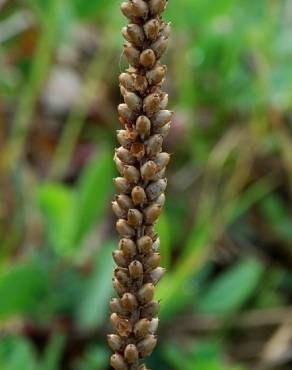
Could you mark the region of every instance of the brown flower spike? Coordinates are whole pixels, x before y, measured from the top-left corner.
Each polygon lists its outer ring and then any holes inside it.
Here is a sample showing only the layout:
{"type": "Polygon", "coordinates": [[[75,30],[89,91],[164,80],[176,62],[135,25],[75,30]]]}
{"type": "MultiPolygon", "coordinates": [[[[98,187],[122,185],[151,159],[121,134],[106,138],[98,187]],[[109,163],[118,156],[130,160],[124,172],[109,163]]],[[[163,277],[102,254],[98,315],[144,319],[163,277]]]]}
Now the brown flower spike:
{"type": "Polygon", "coordinates": [[[166,67],[159,62],[167,46],[171,26],[162,20],[162,14],[167,4],[167,0],[130,0],[121,4],[121,10],[129,21],[129,25],[121,30],[125,39],[124,54],[130,66],[126,72],[119,76],[120,88],[124,101],[118,108],[122,129],[117,131],[117,137],[120,147],[116,149],[114,159],[120,176],[113,180],[118,193],[111,206],[118,219],[116,227],[121,237],[118,250],[112,253],[117,266],[114,270],[113,285],[118,297],[111,300],[111,322],[117,334],[108,335],[108,342],[114,353],[111,357],[110,364],[116,370],[147,370],[145,365],[140,363],[143,358],[150,355],[156,345],[157,339],[155,335],[158,325],[159,302],[154,299],[154,288],[166,271],[160,266],[159,238],[154,229],[154,224],[158,219],[165,202],[164,192],[167,185],[165,170],[170,158],[169,154],[162,151],[163,139],[169,132],[172,113],[166,109],[168,102],[168,95],[160,89],[166,75],[166,67]]]}

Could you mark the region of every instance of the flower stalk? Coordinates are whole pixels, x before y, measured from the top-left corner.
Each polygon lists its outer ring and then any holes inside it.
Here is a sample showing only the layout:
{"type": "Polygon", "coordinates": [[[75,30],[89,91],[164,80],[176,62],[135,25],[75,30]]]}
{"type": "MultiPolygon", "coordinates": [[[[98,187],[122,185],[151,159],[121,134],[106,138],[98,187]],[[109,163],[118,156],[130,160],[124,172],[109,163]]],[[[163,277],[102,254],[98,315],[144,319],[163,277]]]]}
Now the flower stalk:
{"type": "Polygon", "coordinates": [[[113,180],[118,194],[112,204],[112,209],[117,218],[116,228],[120,236],[119,249],[113,252],[113,258],[116,264],[113,276],[113,285],[118,297],[110,301],[111,321],[116,333],[107,336],[109,345],[114,352],[110,361],[112,367],[116,370],[147,370],[145,364],[141,363],[143,359],[151,354],[157,342],[156,332],[158,325],[159,302],[154,298],[155,286],[163,276],[165,269],[160,267],[159,238],[154,228],[165,202],[165,191],[167,184],[165,169],[170,159],[170,155],[163,151],[163,141],[168,133],[173,112],[167,110],[168,95],[160,89],[166,74],[166,67],[159,61],[167,47],[171,24],[163,22],[162,15],[168,0],[130,0],[121,4],[121,10],[130,23],[122,29],[122,34],[125,39],[124,54],[129,64],[129,68],[119,76],[120,90],[125,101],[118,106],[119,119],[123,129],[117,131],[117,140],[120,145],[115,152],[114,160],[120,175],[113,180]]]}

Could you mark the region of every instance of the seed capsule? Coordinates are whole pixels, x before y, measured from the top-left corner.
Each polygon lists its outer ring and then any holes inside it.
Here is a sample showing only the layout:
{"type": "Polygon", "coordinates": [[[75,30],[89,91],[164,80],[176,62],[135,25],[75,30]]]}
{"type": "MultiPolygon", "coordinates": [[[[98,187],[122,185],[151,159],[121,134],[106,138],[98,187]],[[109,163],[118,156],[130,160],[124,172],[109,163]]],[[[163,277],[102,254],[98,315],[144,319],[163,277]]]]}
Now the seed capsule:
{"type": "Polygon", "coordinates": [[[119,314],[123,314],[125,311],[121,304],[121,300],[118,298],[112,298],[110,302],[110,308],[111,312],[119,314]]]}
{"type": "Polygon", "coordinates": [[[126,292],[126,288],[115,278],[113,278],[112,281],[114,290],[116,291],[119,296],[121,296],[126,292]]]}
{"type": "Polygon", "coordinates": [[[121,299],[121,303],[124,309],[128,311],[131,311],[137,308],[138,306],[138,302],[136,298],[133,294],[129,293],[125,293],[122,297],[121,299]]]}
{"type": "Polygon", "coordinates": [[[130,24],[126,27],[123,27],[122,30],[122,34],[124,38],[135,46],[139,48],[140,47],[143,45],[144,37],[144,33],[140,26],[136,24],[130,24]]]}
{"type": "Polygon", "coordinates": [[[126,211],[128,211],[128,209],[133,208],[133,204],[132,199],[128,196],[124,194],[121,194],[116,197],[116,200],[120,207],[126,211]]]}
{"type": "Polygon", "coordinates": [[[165,202],[165,195],[163,192],[155,201],[156,204],[161,206],[162,207],[164,206],[165,202]]]}
{"type": "Polygon", "coordinates": [[[128,269],[119,267],[117,267],[116,269],[115,267],[114,274],[115,278],[123,285],[127,285],[129,282],[129,274],[128,269]]]}
{"type": "Polygon", "coordinates": [[[157,236],[157,234],[153,225],[148,225],[146,226],[145,227],[144,232],[146,236],[148,236],[154,240],[157,236]]]}
{"type": "Polygon", "coordinates": [[[117,265],[121,267],[126,267],[128,266],[128,262],[124,255],[122,251],[118,250],[117,250],[113,252],[113,258],[117,265]]]}
{"type": "Polygon", "coordinates": [[[155,252],[159,250],[160,246],[160,239],[161,238],[157,237],[152,246],[152,250],[155,252]]]}
{"type": "Polygon", "coordinates": [[[142,308],[141,313],[141,317],[147,318],[151,318],[155,317],[158,313],[160,308],[160,305],[158,301],[152,301],[150,302],[142,308]]]}
{"type": "Polygon", "coordinates": [[[157,338],[153,335],[147,335],[145,338],[140,341],[137,345],[138,350],[142,358],[150,355],[155,347],[157,342],[157,338]]]}
{"type": "Polygon", "coordinates": [[[150,0],[149,3],[150,10],[152,15],[160,15],[164,10],[166,8],[167,0],[150,0]]]}
{"type": "Polygon", "coordinates": [[[134,242],[130,239],[122,238],[119,243],[119,247],[125,257],[130,259],[134,257],[136,254],[136,246],[134,242]]]}
{"type": "Polygon", "coordinates": [[[127,220],[128,224],[134,227],[136,227],[141,226],[141,225],[143,221],[143,215],[139,210],[135,209],[131,209],[128,211],[127,220]]]}
{"type": "Polygon", "coordinates": [[[112,334],[111,335],[107,335],[107,340],[109,345],[113,351],[119,351],[123,348],[123,344],[122,340],[118,335],[112,334]]]}
{"type": "Polygon", "coordinates": [[[173,112],[168,110],[161,110],[154,114],[151,120],[151,122],[155,128],[155,129],[158,128],[162,127],[166,124],[169,123],[173,115],[173,112]]]}
{"type": "Polygon", "coordinates": [[[162,93],[162,94],[160,102],[160,108],[161,110],[165,110],[166,106],[167,108],[168,102],[168,94],[166,93],[162,93]]]}
{"type": "Polygon", "coordinates": [[[133,183],[135,184],[139,181],[140,177],[140,173],[138,169],[137,168],[133,166],[129,166],[125,165],[123,174],[125,178],[129,183],[133,183]]]}
{"type": "Polygon", "coordinates": [[[123,173],[124,167],[123,163],[116,155],[115,153],[114,160],[114,161],[116,165],[116,167],[118,171],[122,176],[123,173]]]}
{"type": "Polygon", "coordinates": [[[131,0],[132,2],[132,8],[133,14],[137,17],[143,17],[143,18],[147,16],[148,12],[148,7],[145,1],[141,0],[131,0]]]}
{"type": "Polygon", "coordinates": [[[142,166],[140,172],[141,170],[141,177],[146,181],[152,180],[155,175],[155,174],[157,171],[157,167],[156,163],[152,161],[148,161],[142,166]]]}
{"type": "Polygon", "coordinates": [[[138,112],[141,110],[142,106],[142,99],[136,94],[132,92],[127,92],[124,97],[125,101],[125,102],[130,109],[136,112],[138,112]]]}
{"type": "Polygon", "coordinates": [[[133,17],[132,3],[128,2],[123,2],[121,5],[121,10],[122,12],[127,18],[131,20],[133,17]]]}
{"type": "Polygon", "coordinates": [[[157,172],[156,173],[152,180],[152,181],[156,181],[155,182],[159,180],[164,179],[165,177],[166,168],[164,167],[163,169],[157,172]]]}
{"type": "Polygon", "coordinates": [[[143,51],[139,57],[139,60],[142,65],[147,68],[152,68],[154,65],[156,61],[156,59],[154,51],[151,49],[147,49],[143,51]]]}
{"type": "Polygon", "coordinates": [[[143,107],[144,113],[145,111],[147,115],[151,115],[159,111],[160,107],[160,98],[159,94],[155,93],[149,95],[144,99],[143,103],[143,107]]]}
{"type": "Polygon", "coordinates": [[[145,148],[143,144],[138,142],[132,144],[131,147],[130,151],[133,156],[139,161],[144,157],[145,153],[145,148]]]}
{"type": "Polygon", "coordinates": [[[116,154],[119,159],[125,164],[134,164],[136,161],[135,157],[133,156],[129,150],[121,146],[122,147],[117,148],[116,150],[116,154]]]}
{"type": "Polygon", "coordinates": [[[155,40],[157,37],[159,33],[160,29],[160,22],[156,19],[151,19],[151,20],[144,24],[144,31],[147,38],[151,40],[155,40]]]}
{"type": "Polygon", "coordinates": [[[116,228],[118,232],[121,236],[126,238],[130,238],[134,236],[135,236],[135,230],[130,226],[128,224],[125,219],[119,219],[116,224],[116,228]]]}
{"type": "Polygon", "coordinates": [[[136,261],[132,261],[129,266],[129,272],[132,278],[137,279],[142,277],[143,275],[143,266],[140,261],[134,260],[136,261]]]}
{"type": "Polygon", "coordinates": [[[166,123],[168,124],[163,125],[165,126],[154,128],[153,132],[157,134],[160,134],[163,138],[167,137],[167,136],[169,133],[171,127],[171,123],[166,123]]]}
{"type": "Polygon", "coordinates": [[[125,178],[121,177],[116,177],[118,178],[114,178],[113,181],[114,185],[119,193],[128,193],[130,191],[131,187],[130,185],[125,178]]]}
{"type": "Polygon", "coordinates": [[[127,214],[127,212],[119,206],[119,204],[115,201],[113,202],[112,203],[112,209],[117,218],[126,218],[127,214]]]}
{"type": "Polygon", "coordinates": [[[161,32],[161,36],[163,36],[167,38],[168,38],[171,32],[171,22],[170,22],[166,24],[165,24],[161,32]]]}
{"type": "Polygon", "coordinates": [[[157,155],[157,154],[161,152],[162,148],[163,141],[163,137],[160,135],[158,134],[156,134],[152,136],[145,142],[146,152],[146,154],[151,157],[153,157],[157,155]]]}
{"type": "Polygon", "coordinates": [[[153,243],[152,239],[148,236],[144,236],[137,240],[137,245],[139,252],[144,254],[148,254],[151,250],[153,243]]]}
{"type": "Polygon", "coordinates": [[[144,262],[144,267],[145,271],[153,270],[157,268],[159,266],[160,262],[160,255],[158,253],[154,253],[151,255],[146,257],[145,261],[144,262]]]}
{"type": "Polygon", "coordinates": [[[136,337],[143,337],[149,334],[150,325],[151,321],[148,319],[145,318],[140,320],[135,324],[133,331],[136,337]]]}
{"type": "Polygon", "coordinates": [[[143,304],[143,305],[148,303],[153,299],[154,295],[154,285],[150,283],[146,283],[140,288],[137,294],[138,299],[141,304],[143,304]]]}
{"type": "Polygon", "coordinates": [[[152,225],[157,220],[160,215],[161,211],[161,206],[157,204],[153,204],[144,209],[144,215],[145,223],[149,225],[152,225]]]}
{"type": "Polygon", "coordinates": [[[129,335],[132,331],[132,325],[130,321],[126,319],[122,318],[115,313],[113,313],[110,317],[111,322],[113,326],[121,337],[124,337],[129,335]]]}
{"type": "Polygon", "coordinates": [[[116,370],[128,370],[128,366],[125,361],[123,357],[123,356],[119,355],[121,354],[116,353],[112,355],[110,359],[110,365],[116,370]]]}
{"type": "Polygon", "coordinates": [[[155,160],[156,165],[157,163],[158,170],[161,170],[167,166],[170,160],[170,155],[168,153],[164,152],[158,154],[155,160]]]}
{"type": "Polygon", "coordinates": [[[145,76],[137,74],[135,78],[135,90],[137,90],[140,94],[144,94],[148,86],[148,82],[145,76]]]}
{"type": "Polygon", "coordinates": [[[131,364],[136,363],[139,357],[139,354],[137,349],[135,345],[133,344],[128,344],[125,349],[124,354],[124,356],[127,362],[131,364]]]}
{"type": "Polygon", "coordinates": [[[142,187],[138,186],[137,186],[133,188],[131,193],[132,199],[135,205],[139,205],[145,203],[146,199],[146,195],[144,189],[142,187]]]}
{"type": "Polygon", "coordinates": [[[168,39],[163,36],[159,38],[151,45],[151,47],[154,52],[157,59],[158,59],[162,56],[166,49],[168,45],[168,39]]]}
{"type": "Polygon", "coordinates": [[[159,267],[158,267],[153,270],[147,275],[146,276],[144,281],[146,282],[150,282],[154,284],[155,285],[159,282],[165,273],[165,268],[159,267]]]}
{"type": "Polygon", "coordinates": [[[152,182],[146,189],[146,193],[149,200],[154,200],[154,199],[159,197],[165,190],[167,185],[167,183],[166,179],[162,179],[155,182],[152,182]]]}
{"type": "Polygon", "coordinates": [[[134,91],[135,89],[134,83],[134,79],[132,75],[128,73],[121,73],[119,77],[119,81],[120,83],[126,90],[130,91],[134,91]]]}
{"type": "Polygon", "coordinates": [[[119,114],[126,122],[130,123],[135,120],[136,116],[134,112],[130,109],[129,108],[126,103],[125,105],[124,103],[118,105],[118,110],[119,114]]]}
{"type": "Polygon", "coordinates": [[[117,130],[117,139],[121,146],[126,146],[130,144],[131,144],[132,140],[130,136],[128,131],[126,130],[117,130]]]}
{"type": "Polygon", "coordinates": [[[165,76],[166,72],[166,66],[162,66],[158,64],[156,67],[146,72],[146,76],[149,83],[149,84],[154,85],[160,84],[163,80],[165,76]]]}
{"type": "Polygon", "coordinates": [[[151,127],[151,123],[148,117],[144,116],[139,116],[136,122],[136,129],[142,139],[143,140],[149,136],[150,134],[151,127]]]}
{"type": "MultiPolygon", "coordinates": [[[[139,67],[140,63],[140,51],[131,45],[126,45],[124,48],[124,53],[129,64],[133,66],[134,67],[139,67]]],[[[153,53],[155,56],[154,52],[153,53]]]]}

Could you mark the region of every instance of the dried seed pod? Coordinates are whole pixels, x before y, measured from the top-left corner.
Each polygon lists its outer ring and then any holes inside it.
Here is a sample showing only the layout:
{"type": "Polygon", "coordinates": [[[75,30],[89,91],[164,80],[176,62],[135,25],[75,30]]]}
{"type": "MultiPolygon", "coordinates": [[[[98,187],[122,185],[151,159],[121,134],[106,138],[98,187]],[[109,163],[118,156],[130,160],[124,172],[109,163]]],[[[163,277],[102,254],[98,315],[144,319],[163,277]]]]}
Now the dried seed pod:
{"type": "Polygon", "coordinates": [[[161,32],[161,36],[166,37],[164,38],[168,38],[171,32],[171,22],[169,22],[165,24],[164,25],[161,32]]]}
{"type": "Polygon", "coordinates": [[[132,331],[132,326],[131,322],[127,319],[122,318],[115,313],[113,313],[110,318],[113,326],[117,331],[120,336],[123,337],[128,336],[132,331]]]}
{"type": "Polygon", "coordinates": [[[148,116],[153,114],[160,110],[160,95],[156,93],[152,93],[145,98],[143,102],[143,110],[148,116]]]}
{"type": "Polygon", "coordinates": [[[138,183],[138,182],[140,178],[140,173],[138,169],[136,167],[132,166],[125,165],[123,174],[126,180],[130,183],[134,183],[134,184],[138,183]]]}
{"type": "Polygon", "coordinates": [[[144,30],[146,37],[150,40],[155,40],[157,37],[159,33],[160,29],[160,23],[158,19],[155,18],[150,20],[144,24],[144,30]]]}
{"type": "Polygon", "coordinates": [[[123,104],[119,104],[118,109],[119,114],[125,121],[130,123],[135,120],[136,116],[134,112],[130,109],[129,108],[126,103],[125,105],[123,102],[123,104]]]}
{"type": "MultiPolygon", "coordinates": [[[[140,63],[140,51],[133,46],[131,45],[125,45],[124,49],[124,53],[127,59],[128,63],[134,67],[139,67],[140,63]]],[[[154,52],[153,53],[155,56],[154,52]]]]}
{"type": "Polygon", "coordinates": [[[130,209],[128,212],[127,216],[127,220],[128,224],[134,227],[136,227],[141,226],[141,225],[143,221],[143,215],[139,210],[135,209],[130,209]]]}
{"type": "Polygon", "coordinates": [[[123,314],[125,311],[123,307],[122,308],[121,300],[118,298],[112,298],[110,302],[110,309],[112,313],[123,314]]]}
{"type": "Polygon", "coordinates": [[[162,207],[164,206],[165,202],[165,195],[163,192],[155,201],[155,203],[161,206],[162,207]]]}
{"type": "Polygon", "coordinates": [[[170,155],[168,153],[164,152],[158,154],[155,160],[156,165],[157,163],[158,170],[161,170],[166,167],[169,163],[170,159],[170,155]]]}
{"type": "Polygon", "coordinates": [[[132,3],[128,2],[123,2],[121,5],[121,10],[124,15],[129,19],[132,20],[134,16],[132,7],[132,3]]]}
{"type": "Polygon", "coordinates": [[[112,334],[108,335],[107,336],[107,340],[109,345],[113,351],[121,351],[123,347],[123,343],[122,339],[118,335],[112,334]]]}
{"type": "Polygon", "coordinates": [[[133,258],[136,254],[136,252],[137,252],[135,243],[130,239],[122,238],[119,243],[119,247],[125,257],[131,259],[129,258],[133,258]]]}
{"type": "Polygon", "coordinates": [[[138,142],[133,144],[132,143],[130,151],[132,155],[136,158],[137,161],[141,161],[143,158],[145,154],[145,148],[143,144],[138,142]]]}
{"type": "Polygon", "coordinates": [[[151,46],[151,47],[154,52],[157,59],[159,59],[165,51],[167,47],[168,43],[168,38],[166,38],[163,36],[162,36],[156,40],[151,46]]]}
{"type": "Polygon", "coordinates": [[[141,357],[145,357],[150,355],[155,347],[157,342],[157,338],[153,335],[147,335],[146,337],[139,342],[138,341],[137,347],[141,357]]]}
{"type": "Polygon", "coordinates": [[[112,204],[112,209],[117,218],[126,218],[127,214],[127,212],[119,206],[119,204],[115,201],[113,201],[112,204]]]}
{"type": "Polygon", "coordinates": [[[146,72],[146,76],[148,81],[150,85],[156,85],[162,83],[162,82],[164,79],[166,72],[166,66],[162,66],[158,64],[154,67],[154,68],[146,72]]]}
{"type": "Polygon", "coordinates": [[[133,91],[135,90],[134,77],[129,73],[122,73],[121,75],[120,73],[119,80],[120,84],[127,90],[129,91],[133,91]]]}
{"type": "Polygon", "coordinates": [[[152,136],[145,142],[146,152],[146,153],[149,157],[153,157],[160,153],[162,149],[163,138],[161,135],[157,134],[156,134],[152,136]]]}
{"type": "Polygon", "coordinates": [[[159,266],[160,262],[160,255],[158,253],[154,253],[151,255],[146,257],[143,264],[144,264],[144,267],[145,271],[153,270],[157,268],[159,266]]]}
{"type": "Polygon", "coordinates": [[[116,269],[115,267],[114,274],[115,278],[123,285],[127,285],[130,282],[128,269],[119,267],[117,267],[116,269]]]}
{"type": "Polygon", "coordinates": [[[125,293],[122,297],[121,299],[121,303],[124,309],[128,311],[131,311],[137,308],[138,306],[138,302],[136,298],[133,294],[129,293],[125,293]]]}
{"type": "Polygon", "coordinates": [[[129,150],[122,146],[116,149],[116,154],[119,159],[125,164],[131,165],[129,164],[134,164],[136,163],[136,159],[129,150]]]}
{"type": "Polygon", "coordinates": [[[148,254],[151,250],[153,243],[152,239],[148,236],[144,236],[140,238],[139,238],[137,242],[137,246],[140,253],[144,254],[148,254]]]}
{"type": "Polygon", "coordinates": [[[149,3],[150,10],[152,15],[160,15],[164,10],[166,6],[167,2],[167,0],[150,0],[149,3]]]}
{"type": "Polygon", "coordinates": [[[143,180],[147,181],[152,180],[155,175],[157,171],[157,167],[156,163],[152,161],[149,161],[145,163],[144,164],[141,168],[141,176],[143,180]]]}
{"type": "Polygon", "coordinates": [[[146,199],[146,195],[145,191],[142,187],[138,186],[137,186],[133,188],[131,193],[132,199],[135,205],[140,205],[144,203],[145,203],[146,199]]]}
{"type": "Polygon", "coordinates": [[[116,228],[118,232],[121,236],[126,238],[130,238],[135,236],[135,230],[129,225],[128,225],[127,221],[123,219],[119,219],[116,224],[116,228]]]}
{"type": "Polygon", "coordinates": [[[151,333],[149,332],[150,330],[151,320],[144,318],[142,319],[140,319],[135,325],[133,329],[133,331],[136,337],[143,337],[151,333]]]}
{"type": "Polygon", "coordinates": [[[157,204],[153,204],[144,209],[143,213],[144,215],[144,219],[146,224],[151,225],[156,222],[156,221],[160,215],[161,211],[161,206],[157,204]]]}
{"type": "Polygon", "coordinates": [[[161,110],[156,113],[155,113],[151,119],[151,122],[155,128],[159,128],[164,126],[165,125],[170,122],[173,115],[173,112],[172,112],[168,110],[161,110]]]}
{"type": "Polygon", "coordinates": [[[161,110],[165,110],[168,104],[168,94],[166,93],[162,93],[161,96],[160,104],[160,108],[161,110]]]}
{"type": "Polygon", "coordinates": [[[143,45],[144,38],[145,38],[143,30],[139,25],[135,24],[130,24],[126,27],[123,27],[122,30],[122,34],[126,40],[130,42],[135,46],[139,48],[140,47],[143,45]]]}
{"type": "Polygon", "coordinates": [[[136,112],[138,112],[141,110],[142,106],[142,100],[138,95],[133,92],[126,92],[125,97],[124,95],[125,102],[130,109],[136,112]]]}
{"type": "Polygon", "coordinates": [[[116,165],[116,167],[118,171],[122,176],[123,173],[124,167],[123,163],[116,155],[115,153],[114,160],[114,161],[116,165]]]}
{"type": "Polygon", "coordinates": [[[136,122],[136,129],[142,139],[143,140],[148,137],[149,137],[151,128],[151,123],[148,117],[146,116],[139,116],[136,122]]]}
{"type": "Polygon", "coordinates": [[[165,273],[166,269],[161,267],[158,267],[151,271],[150,271],[148,275],[147,274],[144,281],[146,282],[149,282],[155,285],[159,282],[165,273]]]}
{"type": "Polygon", "coordinates": [[[121,354],[116,353],[112,355],[110,361],[110,365],[116,370],[128,370],[128,366],[126,362],[123,357],[123,356],[119,355],[121,354]]]}
{"type": "Polygon", "coordinates": [[[152,182],[146,189],[146,193],[149,200],[153,200],[157,198],[165,191],[167,184],[167,183],[166,179],[162,179],[155,182],[152,182]]]}
{"type": "Polygon", "coordinates": [[[148,82],[146,77],[142,75],[138,74],[135,78],[135,84],[134,82],[135,87],[135,91],[136,89],[140,94],[144,94],[148,86],[148,82]]]}
{"type": "Polygon", "coordinates": [[[114,185],[119,193],[126,193],[130,192],[131,188],[131,186],[124,177],[118,177],[114,179],[113,180],[114,185]]]}
{"type": "Polygon", "coordinates": [[[124,194],[121,194],[116,197],[116,200],[120,207],[126,211],[128,211],[128,209],[133,208],[134,205],[131,198],[128,196],[124,194]]]}
{"type": "Polygon", "coordinates": [[[133,14],[137,17],[143,17],[143,18],[147,16],[149,10],[147,5],[145,1],[141,0],[131,0],[132,4],[132,8],[133,14]]]}
{"type": "Polygon", "coordinates": [[[117,130],[117,139],[120,145],[125,146],[126,146],[132,143],[132,140],[130,136],[128,131],[126,130],[117,130]]]}
{"type": "Polygon", "coordinates": [[[114,260],[117,265],[121,267],[126,267],[128,266],[128,262],[125,256],[122,251],[118,250],[117,250],[112,253],[113,257],[114,260]]]}
{"type": "Polygon", "coordinates": [[[112,281],[113,287],[114,289],[120,297],[126,292],[126,288],[115,278],[113,278],[112,281]]]}
{"type": "Polygon", "coordinates": [[[164,167],[163,169],[157,172],[156,173],[152,180],[153,181],[157,181],[165,178],[165,176],[166,168],[164,167]]]}
{"type": "Polygon", "coordinates": [[[135,260],[131,262],[129,266],[129,272],[131,277],[135,279],[141,278],[143,275],[143,266],[140,261],[135,260]]]}
{"type": "Polygon", "coordinates": [[[133,364],[133,363],[137,362],[138,358],[139,358],[139,354],[137,348],[134,344],[128,344],[125,349],[124,354],[124,356],[126,360],[129,364],[133,364]]]}
{"type": "Polygon", "coordinates": [[[141,313],[141,317],[146,318],[151,318],[156,317],[160,309],[160,305],[158,301],[152,301],[150,302],[142,308],[141,313]]]}
{"type": "Polygon", "coordinates": [[[138,299],[140,303],[144,305],[148,303],[153,299],[154,295],[154,285],[150,283],[146,283],[140,288],[137,294],[138,299]]]}
{"type": "Polygon", "coordinates": [[[164,139],[167,135],[168,136],[171,126],[171,123],[169,123],[165,124],[165,125],[161,127],[157,127],[153,129],[153,133],[158,134],[160,134],[164,139]]]}
{"type": "Polygon", "coordinates": [[[145,225],[144,233],[147,237],[148,236],[154,240],[157,236],[157,233],[156,233],[153,225],[145,225]]]}
{"type": "Polygon", "coordinates": [[[157,318],[153,318],[150,322],[149,332],[152,334],[155,334],[158,328],[159,323],[159,319],[157,318]]]}
{"type": "Polygon", "coordinates": [[[159,250],[160,246],[160,239],[161,238],[157,237],[154,242],[152,246],[152,250],[155,252],[157,252],[159,250]]]}
{"type": "Polygon", "coordinates": [[[142,65],[143,66],[147,68],[152,68],[154,65],[156,61],[156,57],[154,51],[151,49],[145,49],[139,56],[139,60],[142,65]]]}

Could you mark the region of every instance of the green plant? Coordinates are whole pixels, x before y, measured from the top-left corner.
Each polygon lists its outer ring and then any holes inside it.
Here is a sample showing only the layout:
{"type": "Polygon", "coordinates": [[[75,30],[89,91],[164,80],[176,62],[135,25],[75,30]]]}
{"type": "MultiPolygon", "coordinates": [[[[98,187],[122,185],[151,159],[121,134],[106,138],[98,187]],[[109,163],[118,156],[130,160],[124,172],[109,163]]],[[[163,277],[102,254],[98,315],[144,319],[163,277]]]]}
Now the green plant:
{"type": "Polygon", "coordinates": [[[112,254],[117,265],[114,271],[113,285],[119,297],[111,300],[111,321],[117,333],[108,336],[108,343],[115,353],[111,356],[111,366],[117,370],[135,369],[146,369],[145,365],[139,365],[141,359],[151,354],[157,342],[155,334],[158,324],[159,303],[154,298],[154,287],[164,274],[165,269],[160,267],[159,238],[153,227],[158,219],[165,201],[164,192],[166,188],[165,170],[170,158],[169,154],[162,151],[163,140],[168,134],[172,113],[167,109],[168,95],[160,89],[165,77],[166,69],[159,61],[167,46],[171,26],[162,20],[162,14],[167,4],[166,0],[133,0],[121,4],[121,10],[129,21],[128,26],[122,29],[122,33],[127,42],[124,48],[124,53],[130,65],[129,69],[119,77],[121,94],[124,98],[125,103],[119,105],[118,109],[123,129],[117,131],[117,138],[120,146],[116,151],[114,159],[121,176],[113,180],[119,194],[112,204],[113,211],[118,218],[116,228],[121,237],[119,249],[112,254]]]}

